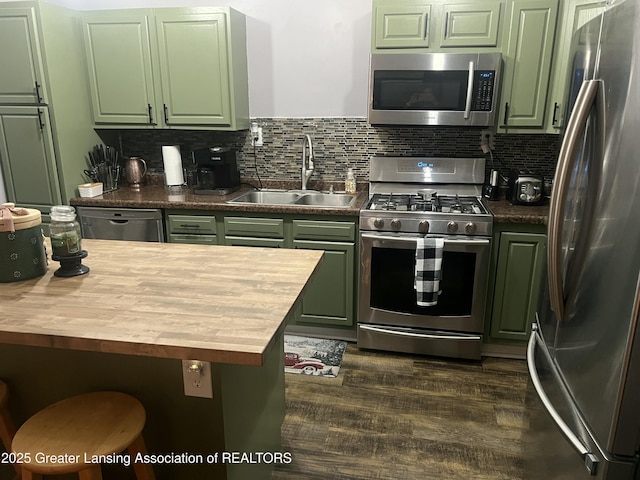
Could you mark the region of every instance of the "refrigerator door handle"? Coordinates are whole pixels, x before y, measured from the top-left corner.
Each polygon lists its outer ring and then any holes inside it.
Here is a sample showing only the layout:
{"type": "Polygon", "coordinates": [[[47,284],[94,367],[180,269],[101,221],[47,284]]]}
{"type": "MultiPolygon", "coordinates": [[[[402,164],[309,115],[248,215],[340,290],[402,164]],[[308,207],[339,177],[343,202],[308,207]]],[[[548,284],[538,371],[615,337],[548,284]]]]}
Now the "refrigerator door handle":
{"type": "Polygon", "coordinates": [[[578,94],[573,112],[570,117],[559,155],[555,184],[552,194],[550,205],[548,229],[548,242],[547,257],[548,279],[551,309],[555,312],[559,321],[563,321],[564,311],[564,295],[562,282],[561,247],[561,239],[564,208],[570,181],[573,161],[580,145],[580,141],[583,134],[598,91],[601,87],[602,80],[588,80],[583,83],[578,94]]]}
{"type": "Polygon", "coordinates": [[[562,419],[553,406],[546,394],[537,373],[535,361],[535,348],[539,338],[537,331],[537,325],[534,324],[528,344],[527,353],[527,360],[530,378],[538,396],[549,414],[563,435],[582,459],[587,470],[591,476],[595,476],[597,472],[598,458],[593,454],[586,447],[562,419]]]}

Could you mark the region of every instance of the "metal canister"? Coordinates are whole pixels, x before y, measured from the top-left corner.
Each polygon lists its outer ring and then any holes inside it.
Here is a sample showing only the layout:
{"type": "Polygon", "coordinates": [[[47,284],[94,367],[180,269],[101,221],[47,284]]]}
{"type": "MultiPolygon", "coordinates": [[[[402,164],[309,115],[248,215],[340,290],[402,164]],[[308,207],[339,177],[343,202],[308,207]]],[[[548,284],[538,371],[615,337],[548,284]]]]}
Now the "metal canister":
{"type": "Polygon", "coordinates": [[[13,203],[0,204],[0,283],[6,283],[26,280],[44,275],[47,270],[47,262],[41,223],[41,212],[35,209],[23,208],[16,208],[13,203]]]}

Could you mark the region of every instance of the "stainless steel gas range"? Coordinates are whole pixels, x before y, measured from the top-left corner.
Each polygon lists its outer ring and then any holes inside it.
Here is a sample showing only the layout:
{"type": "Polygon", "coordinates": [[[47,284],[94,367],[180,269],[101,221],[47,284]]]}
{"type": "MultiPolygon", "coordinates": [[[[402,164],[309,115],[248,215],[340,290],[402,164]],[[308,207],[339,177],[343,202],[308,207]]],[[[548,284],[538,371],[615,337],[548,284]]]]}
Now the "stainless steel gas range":
{"type": "Polygon", "coordinates": [[[373,157],[370,162],[369,203],[360,211],[360,280],[357,339],[359,347],[383,350],[480,360],[493,218],[482,201],[481,193],[486,160],[471,158],[381,157],[373,157]],[[419,237],[443,238],[440,291],[435,306],[418,305],[415,286],[416,250],[419,237]]]}

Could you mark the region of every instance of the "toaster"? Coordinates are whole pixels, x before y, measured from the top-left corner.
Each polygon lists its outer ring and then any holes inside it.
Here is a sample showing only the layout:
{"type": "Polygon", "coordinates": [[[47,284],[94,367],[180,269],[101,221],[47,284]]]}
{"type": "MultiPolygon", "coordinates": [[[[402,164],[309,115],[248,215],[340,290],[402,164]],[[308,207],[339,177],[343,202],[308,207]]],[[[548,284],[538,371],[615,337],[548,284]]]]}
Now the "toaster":
{"type": "Polygon", "coordinates": [[[536,205],[542,203],[544,199],[544,180],[542,175],[526,171],[518,171],[512,170],[509,175],[506,197],[513,205],[536,205]]]}

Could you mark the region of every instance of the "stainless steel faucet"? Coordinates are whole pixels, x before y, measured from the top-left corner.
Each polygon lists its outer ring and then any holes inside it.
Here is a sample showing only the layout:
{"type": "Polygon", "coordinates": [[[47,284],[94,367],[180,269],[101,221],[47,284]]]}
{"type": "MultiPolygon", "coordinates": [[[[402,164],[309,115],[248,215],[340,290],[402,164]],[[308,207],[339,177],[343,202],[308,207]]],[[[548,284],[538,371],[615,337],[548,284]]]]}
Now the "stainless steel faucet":
{"type": "Polygon", "coordinates": [[[303,140],[302,151],[302,166],[301,173],[302,187],[301,185],[302,190],[307,190],[307,182],[312,174],[314,169],[313,158],[313,150],[311,137],[306,134],[303,140]],[[307,150],[308,152],[308,160],[307,157],[307,150]]]}

